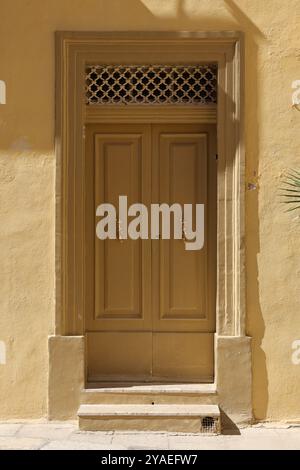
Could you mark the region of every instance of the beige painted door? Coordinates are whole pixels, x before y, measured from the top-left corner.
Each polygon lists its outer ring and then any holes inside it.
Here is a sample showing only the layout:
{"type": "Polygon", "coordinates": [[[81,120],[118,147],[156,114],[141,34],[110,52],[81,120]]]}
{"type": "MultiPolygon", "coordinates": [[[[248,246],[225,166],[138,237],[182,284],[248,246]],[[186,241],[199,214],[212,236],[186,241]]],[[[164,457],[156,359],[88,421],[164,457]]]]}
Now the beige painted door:
{"type": "MultiPolygon", "coordinates": [[[[87,243],[85,247],[87,290],[85,326],[87,345],[87,377],[89,381],[153,381],[172,382],[189,381],[208,382],[213,380],[213,341],[215,328],[216,202],[216,142],[215,125],[164,124],[156,125],[117,124],[113,125],[88,125],[86,137],[86,173],[89,187],[86,197],[86,217],[87,243]],[[186,251],[184,240],[99,240],[96,236],[96,207],[102,203],[113,203],[117,209],[119,195],[128,195],[128,205],[139,202],[144,203],[150,210],[150,203],[205,203],[205,247],[198,251],[186,251]]],[[[119,233],[125,229],[119,226],[119,233]]]]}

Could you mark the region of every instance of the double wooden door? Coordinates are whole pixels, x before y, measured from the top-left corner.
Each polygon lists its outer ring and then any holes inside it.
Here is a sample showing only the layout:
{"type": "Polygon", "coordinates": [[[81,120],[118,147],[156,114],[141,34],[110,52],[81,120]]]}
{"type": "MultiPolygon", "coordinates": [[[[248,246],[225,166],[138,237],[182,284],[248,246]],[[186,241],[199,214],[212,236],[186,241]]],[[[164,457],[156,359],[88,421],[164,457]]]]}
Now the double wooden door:
{"type": "MultiPolygon", "coordinates": [[[[88,126],[86,133],[86,191],[85,204],[86,226],[86,314],[85,323],[87,354],[87,381],[180,382],[209,382],[213,380],[215,316],[216,252],[216,135],[215,125],[175,124],[93,124],[88,126]],[[150,207],[152,203],[205,204],[205,240],[203,249],[196,251],[186,251],[184,240],[174,240],[150,239],[151,230],[150,207]],[[112,203],[118,209],[120,195],[127,195],[128,206],[142,202],[149,210],[149,239],[131,239],[99,240],[96,235],[96,225],[100,219],[96,215],[96,207],[102,203],[112,203]]],[[[127,227],[119,227],[118,234],[127,227]]]]}

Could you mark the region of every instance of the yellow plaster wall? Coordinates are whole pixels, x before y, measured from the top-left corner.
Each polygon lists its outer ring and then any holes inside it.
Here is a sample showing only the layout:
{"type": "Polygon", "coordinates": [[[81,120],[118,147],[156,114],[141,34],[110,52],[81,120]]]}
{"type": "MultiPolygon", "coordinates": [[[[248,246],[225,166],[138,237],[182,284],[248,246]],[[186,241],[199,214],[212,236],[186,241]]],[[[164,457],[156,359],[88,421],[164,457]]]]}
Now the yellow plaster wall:
{"type": "Polygon", "coordinates": [[[7,353],[6,364],[0,364],[0,418],[45,417],[47,398],[47,336],[53,332],[55,296],[54,289],[54,179],[55,175],[54,136],[54,30],[241,30],[246,32],[246,128],[247,182],[257,186],[246,191],[247,290],[248,335],[253,336],[253,406],[256,419],[300,420],[300,367],[291,363],[292,342],[300,337],[300,217],[285,213],[277,195],[280,176],[287,167],[300,167],[300,112],[291,109],[291,82],[300,78],[300,4],[298,0],[145,0],[0,0],[0,80],[5,80],[7,88],[7,105],[0,105],[0,339],[5,342],[7,353]]]}

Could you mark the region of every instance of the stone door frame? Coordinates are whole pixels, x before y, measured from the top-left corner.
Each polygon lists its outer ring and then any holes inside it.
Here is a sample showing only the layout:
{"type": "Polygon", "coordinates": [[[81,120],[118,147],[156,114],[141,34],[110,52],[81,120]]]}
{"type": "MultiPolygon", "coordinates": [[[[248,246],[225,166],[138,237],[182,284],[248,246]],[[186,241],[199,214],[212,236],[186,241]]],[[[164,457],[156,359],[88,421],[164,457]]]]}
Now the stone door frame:
{"type": "MultiPolygon", "coordinates": [[[[113,118],[114,110],[87,112],[84,97],[85,65],[93,63],[173,63],[218,62],[218,104],[216,110],[201,109],[198,113],[198,122],[217,122],[218,158],[218,226],[217,249],[217,306],[216,311],[217,325],[215,341],[215,384],[221,408],[235,422],[250,422],[252,414],[251,393],[251,352],[250,339],[246,334],[245,289],[244,205],[245,191],[244,177],[245,161],[244,138],[244,38],[241,32],[56,32],[56,114],[55,141],[56,163],[56,293],[55,334],[49,338],[49,417],[54,419],[75,417],[77,411],[79,391],[84,385],[84,306],[85,284],[83,264],[84,256],[84,137],[86,122],[107,122],[113,118]],[[70,398],[70,387],[73,391],[70,398]]],[[[194,120],[196,111],[182,110],[185,114],[184,121],[194,120]]],[[[123,111],[124,122],[133,111],[123,111]]],[[[158,115],[153,108],[153,113],[159,121],[158,115]]]]}

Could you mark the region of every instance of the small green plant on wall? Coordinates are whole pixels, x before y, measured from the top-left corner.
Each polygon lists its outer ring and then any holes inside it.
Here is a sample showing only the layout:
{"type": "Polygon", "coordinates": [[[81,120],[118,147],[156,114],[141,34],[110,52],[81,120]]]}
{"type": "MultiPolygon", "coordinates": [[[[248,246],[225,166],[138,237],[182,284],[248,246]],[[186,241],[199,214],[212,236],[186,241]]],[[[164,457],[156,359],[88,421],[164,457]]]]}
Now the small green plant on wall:
{"type": "Polygon", "coordinates": [[[292,211],[300,208],[300,171],[294,170],[289,170],[286,174],[283,180],[281,190],[282,191],[281,195],[284,199],[283,198],[283,203],[288,205],[287,207],[287,211],[292,211]]]}

